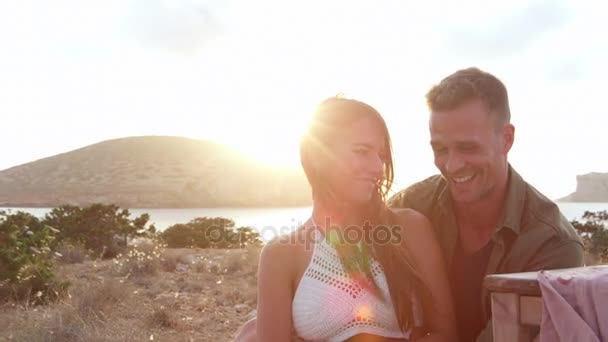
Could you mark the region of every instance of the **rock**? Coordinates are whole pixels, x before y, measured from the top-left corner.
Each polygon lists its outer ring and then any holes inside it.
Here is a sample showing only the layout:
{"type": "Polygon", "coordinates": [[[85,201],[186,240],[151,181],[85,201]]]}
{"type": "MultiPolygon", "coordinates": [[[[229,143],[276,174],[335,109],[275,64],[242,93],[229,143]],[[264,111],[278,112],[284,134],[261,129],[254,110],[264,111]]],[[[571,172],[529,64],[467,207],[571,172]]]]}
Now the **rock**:
{"type": "Polygon", "coordinates": [[[608,173],[600,173],[595,172],[582,175],[577,175],[577,186],[575,192],[565,197],[558,200],[558,201],[569,202],[608,202],[608,173]]]}

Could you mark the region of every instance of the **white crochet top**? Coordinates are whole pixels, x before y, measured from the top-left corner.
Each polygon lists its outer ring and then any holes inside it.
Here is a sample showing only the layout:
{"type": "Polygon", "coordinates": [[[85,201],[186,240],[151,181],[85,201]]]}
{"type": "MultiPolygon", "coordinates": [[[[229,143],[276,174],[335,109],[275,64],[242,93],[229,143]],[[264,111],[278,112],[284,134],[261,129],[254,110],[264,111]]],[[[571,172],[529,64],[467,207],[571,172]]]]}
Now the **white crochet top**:
{"type": "Polygon", "coordinates": [[[405,333],[400,330],[389,292],[385,276],[380,264],[375,260],[371,259],[371,271],[385,301],[381,300],[369,290],[362,286],[346,273],[341,263],[336,250],[325,239],[319,231],[314,229],[314,245],[311,259],[296,290],[292,304],[292,315],[295,332],[300,338],[309,341],[342,341],[358,334],[364,333],[393,338],[403,338],[408,339],[411,331],[405,333]]]}

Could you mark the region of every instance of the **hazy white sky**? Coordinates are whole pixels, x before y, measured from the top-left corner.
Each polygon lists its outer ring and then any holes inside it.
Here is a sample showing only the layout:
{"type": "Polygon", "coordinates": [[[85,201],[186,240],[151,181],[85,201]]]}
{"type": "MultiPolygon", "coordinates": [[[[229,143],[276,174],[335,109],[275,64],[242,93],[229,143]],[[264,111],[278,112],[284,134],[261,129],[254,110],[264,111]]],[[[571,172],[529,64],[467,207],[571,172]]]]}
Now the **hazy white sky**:
{"type": "Polygon", "coordinates": [[[0,170],[111,138],[138,135],[176,135],[227,142],[268,161],[298,163],[297,138],[312,107],[325,97],[341,92],[369,103],[384,113],[394,140],[398,188],[435,172],[428,140],[427,113],[423,96],[430,86],[457,69],[474,65],[498,75],[508,86],[517,138],[510,161],[526,179],[553,199],[575,190],[575,175],[593,171],[608,172],[606,81],[608,77],[608,43],[604,4],[599,1],[505,1],[499,4],[486,1],[430,1],[374,0],[367,1],[205,0],[81,0],[29,1],[1,1],[0,6],[0,110],[2,121],[0,170]]]}

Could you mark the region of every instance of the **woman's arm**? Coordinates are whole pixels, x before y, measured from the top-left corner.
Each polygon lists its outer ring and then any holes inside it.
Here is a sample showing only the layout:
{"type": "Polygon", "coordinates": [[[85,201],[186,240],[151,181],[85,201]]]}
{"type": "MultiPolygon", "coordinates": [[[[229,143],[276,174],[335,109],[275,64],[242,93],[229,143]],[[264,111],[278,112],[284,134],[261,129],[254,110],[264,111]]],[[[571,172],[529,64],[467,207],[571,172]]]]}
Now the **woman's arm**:
{"type": "Polygon", "coordinates": [[[295,246],[279,239],[270,242],[263,248],[260,258],[258,274],[258,296],[256,329],[257,341],[291,341],[292,335],[292,315],[293,277],[295,269],[294,254],[295,246]]]}
{"type": "Polygon", "coordinates": [[[444,258],[440,247],[436,239],[430,222],[424,215],[411,209],[403,209],[398,212],[404,232],[403,239],[405,246],[411,252],[423,282],[427,285],[432,299],[432,303],[424,303],[425,323],[430,333],[416,341],[422,342],[441,341],[458,341],[458,337],[451,295],[444,258]]]}

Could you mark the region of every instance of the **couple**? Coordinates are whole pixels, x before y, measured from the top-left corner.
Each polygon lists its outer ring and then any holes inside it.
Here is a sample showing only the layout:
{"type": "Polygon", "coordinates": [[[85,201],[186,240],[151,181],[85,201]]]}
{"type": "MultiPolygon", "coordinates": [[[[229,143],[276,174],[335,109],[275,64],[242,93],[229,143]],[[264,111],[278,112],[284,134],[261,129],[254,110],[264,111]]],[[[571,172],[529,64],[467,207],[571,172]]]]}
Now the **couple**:
{"type": "Polygon", "coordinates": [[[237,341],[289,341],[293,339],[321,341],[492,341],[489,295],[483,288],[483,279],[486,274],[519,272],[582,266],[583,249],[581,240],[555,204],[524,181],[508,162],[507,156],[514,140],[514,127],[510,122],[510,112],[506,87],[494,76],[475,67],[456,71],[426,93],[430,113],[429,128],[434,161],[441,174],[428,178],[386,198],[393,179],[393,169],[390,138],[384,120],[374,108],[360,101],[331,97],[319,105],[301,142],[301,162],[313,191],[313,211],[310,219],[289,236],[277,238],[263,248],[259,265],[257,318],[245,323],[238,333],[237,341]]]}

